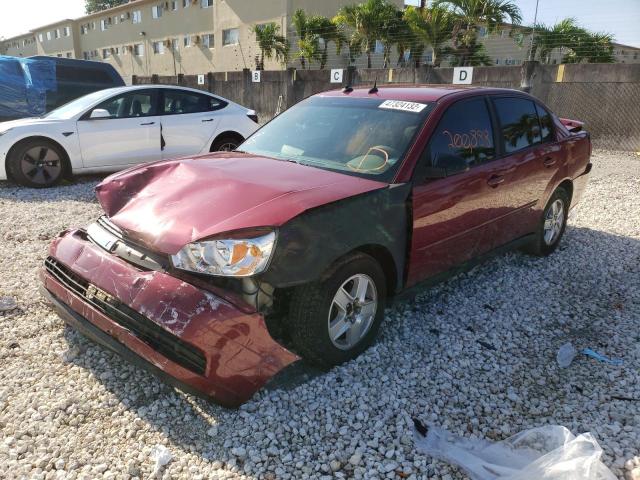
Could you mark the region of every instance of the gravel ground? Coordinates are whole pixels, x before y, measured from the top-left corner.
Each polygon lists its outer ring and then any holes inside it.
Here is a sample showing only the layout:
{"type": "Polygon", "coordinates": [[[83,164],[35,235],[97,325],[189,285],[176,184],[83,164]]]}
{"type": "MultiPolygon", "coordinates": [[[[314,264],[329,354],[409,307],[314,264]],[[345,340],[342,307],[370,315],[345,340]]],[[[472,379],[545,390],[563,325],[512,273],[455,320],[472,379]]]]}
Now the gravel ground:
{"type": "Polygon", "coordinates": [[[388,310],[379,343],[356,360],[324,374],[260,393],[238,411],[230,411],[176,391],[70,330],[40,298],[35,277],[52,236],[67,226],[87,224],[100,213],[91,191],[98,178],[82,178],[75,184],[46,191],[25,190],[0,182],[0,294],[16,297],[18,309],[0,315],[0,477],[5,478],[297,478],[466,478],[455,468],[414,451],[411,417],[465,435],[499,440],[528,428],[549,424],[563,424],[576,433],[591,431],[604,449],[604,461],[619,478],[631,477],[631,470],[640,466],[640,295],[640,157],[629,154],[597,152],[591,183],[558,252],[543,260],[513,253],[492,260],[425,293],[412,302],[402,303],[388,310]],[[567,341],[624,359],[623,367],[608,366],[581,355],[566,369],[559,369],[554,358],[559,347],[567,341]],[[156,472],[152,451],[158,444],[166,446],[174,458],[156,472]],[[614,396],[637,399],[616,400],[614,396]]]}

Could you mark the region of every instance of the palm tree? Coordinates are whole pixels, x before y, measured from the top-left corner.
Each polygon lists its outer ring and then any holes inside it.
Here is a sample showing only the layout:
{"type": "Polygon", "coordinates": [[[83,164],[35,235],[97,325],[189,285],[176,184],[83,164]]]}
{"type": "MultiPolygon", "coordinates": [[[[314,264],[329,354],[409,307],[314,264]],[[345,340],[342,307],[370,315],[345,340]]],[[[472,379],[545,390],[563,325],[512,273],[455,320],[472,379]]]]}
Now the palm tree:
{"type": "MultiPolygon", "coordinates": [[[[351,35],[349,41],[349,46],[359,52],[364,51],[367,56],[367,64],[368,68],[372,68],[371,54],[375,47],[376,41],[388,34],[387,27],[396,16],[396,7],[385,0],[368,0],[358,5],[348,5],[341,8],[334,19],[335,23],[351,30],[351,35]]],[[[353,60],[353,52],[350,52],[353,60]]]]}
{"type": "MultiPolygon", "coordinates": [[[[454,25],[452,35],[453,51],[459,56],[457,63],[461,65],[469,65],[474,58],[482,48],[477,46],[477,30],[479,26],[485,27],[488,32],[494,32],[503,23],[519,24],[522,19],[520,8],[511,0],[436,0],[434,6],[448,8],[457,19],[454,25]]],[[[479,57],[484,60],[483,53],[479,57]]]]}
{"type": "Polygon", "coordinates": [[[300,8],[293,13],[292,22],[296,31],[298,51],[296,55],[300,60],[302,69],[306,69],[307,62],[311,63],[313,60],[318,59],[319,53],[319,42],[317,36],[313,33],[309,19],[305,11],[300,8]]]}
{"type": "Polygon", "coordinates": [[[323,46],[316,56],[319,58],[320,64],[320,69],[323,69],[326,65],[328,58],[328,46],[331,41],[336,45],[336,50],[339,55],[347,40],[337,24],[330,19],[320,15],[315,15],[308,18],[308,23],[309,29],[313,36],[317,37],[318,41],[318,48],[320,48],[320,39],[323,39],[323,46]]]}
{"type": "Polygon", "coordinates": [[[259,70],[264,70],[264,64],[265,58],[270,59],[274,57],[285,65],[288,59],[289,47],[287,39],[279,33],[280,27],[274,23],[259,25],[254,25],[251,30],[255,33],[256,39],[261,53],[259,61],[255,67],[259,70]]]}
{"type": "Polygon", "coordinates": [[[420,40],[431,47],[432,53],[432,63],[436,66],[440,65],[443,46],[451,37],[456,19],[452,13],[444,7],[435,7],[419,9],[412,7],[408,7],[405,11],[405,18],[411,29],[420,40]]]}
{"type": "Polygon", "coordinates": [[[598,63],[613,63],[615,59],[613,55],[613,35],[606,33],[593,33],[579,26],[574,18],[567,18],[550,27],[542,24],[536,25],[532,47],[532,55],[533,59],[538,53],[543,63],[549,63],[551,51],[561,49],[566,49],[567,53],[562,59],[562,63],[579,63],[583,61],[598,63]]]}

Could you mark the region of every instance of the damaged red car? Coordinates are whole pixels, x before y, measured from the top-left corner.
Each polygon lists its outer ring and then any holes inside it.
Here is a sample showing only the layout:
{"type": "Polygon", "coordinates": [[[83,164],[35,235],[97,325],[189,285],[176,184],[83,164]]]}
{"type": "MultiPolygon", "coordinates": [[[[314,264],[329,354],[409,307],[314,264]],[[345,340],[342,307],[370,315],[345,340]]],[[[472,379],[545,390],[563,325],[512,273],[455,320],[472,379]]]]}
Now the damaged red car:
{"type": "Polygon", "coordinates": [[[560,119],[535,98],[518,91],[482,88],[375,87],[371,89],[346,89],[312,96],[275,118],[234,151],[146,164],[108,177],[95,189],[105,215],[87,227],[64,231],[53,242],[41,274],[44,290],[66,321],[84,334],[179,387],[233,407],[247,400],[273,376],[300,358],[327,367],[352,359],[374,342],[390,298],[443,278],[505,248],[523,247],[540,256],[553,252],[564,233],[568,211],[580,200],[590,169],[591,141],[579,122],[560,119]]]}

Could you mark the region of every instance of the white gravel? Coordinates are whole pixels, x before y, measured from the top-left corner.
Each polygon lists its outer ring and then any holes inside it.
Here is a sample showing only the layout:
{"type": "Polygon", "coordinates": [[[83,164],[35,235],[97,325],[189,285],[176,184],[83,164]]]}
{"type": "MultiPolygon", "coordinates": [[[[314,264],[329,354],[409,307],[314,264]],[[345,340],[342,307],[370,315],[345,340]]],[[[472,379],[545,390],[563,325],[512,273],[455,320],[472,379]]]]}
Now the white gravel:
{"type": "Polygon", "coordinates": [[[35,276],[53,236],[67,226],[87,224],[100,213],[91,193],[97,178],[82,178],[75,184],[45,191],[25,190],[0,182],[0,296],[14,296],[19,308],[0,314],[0,478],[151,478],[164,445],[173,457],[156,475],[165,478],[423,478],[464,479],[456,468],[414,452],[411,417],[465,435],[501,439],[525,429],[546,424],[563,424],[576,433],[591,431],[604,448],[604,461],[620,479],[640,472],[640,401],[614,400],[613,396],[640,399],[640,157],[628,154],[597,152],[591,184],[558,252],[543,260],[511,252],[430,290],[415,301],[389,308],[379,343],[353,362],[285,388],[263,391],[238,411],[227,410],[172,389],[67,328],[39,296],[35,276]],[[567,342],[625,360],[622,367],[603,364],[579,354],[567,369],[557,367],[556,350],[567,342]]]}

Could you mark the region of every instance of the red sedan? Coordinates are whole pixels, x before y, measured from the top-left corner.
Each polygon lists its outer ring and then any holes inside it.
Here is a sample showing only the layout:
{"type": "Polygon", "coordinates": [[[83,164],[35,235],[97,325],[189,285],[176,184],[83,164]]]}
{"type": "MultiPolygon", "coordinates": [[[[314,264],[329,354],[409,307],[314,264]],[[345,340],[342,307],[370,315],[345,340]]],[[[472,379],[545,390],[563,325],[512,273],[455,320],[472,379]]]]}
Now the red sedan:
{"type": "Polygon", "coordinates": [[[519,91],[481,88],[376,87],[329,92],[308,98],[270,122],[241,145],[239,151],[147,164],[110,176],[95,189],[105,215],[85,229],[67,230],[55,239],[41,274],[44,290],[66,321],[83,333],[180,387],[233,407],[245,401],[280,370],[301,357],[325,368],[354,358],[375,341],[389,299],[404,291],[442,278],[505,248],[522,247],[537,255],[552,254],[564,233],[568,211],[580,200],[590,169],[591,141],[579,122],[560,119],[536,99],[519,91]]]}

